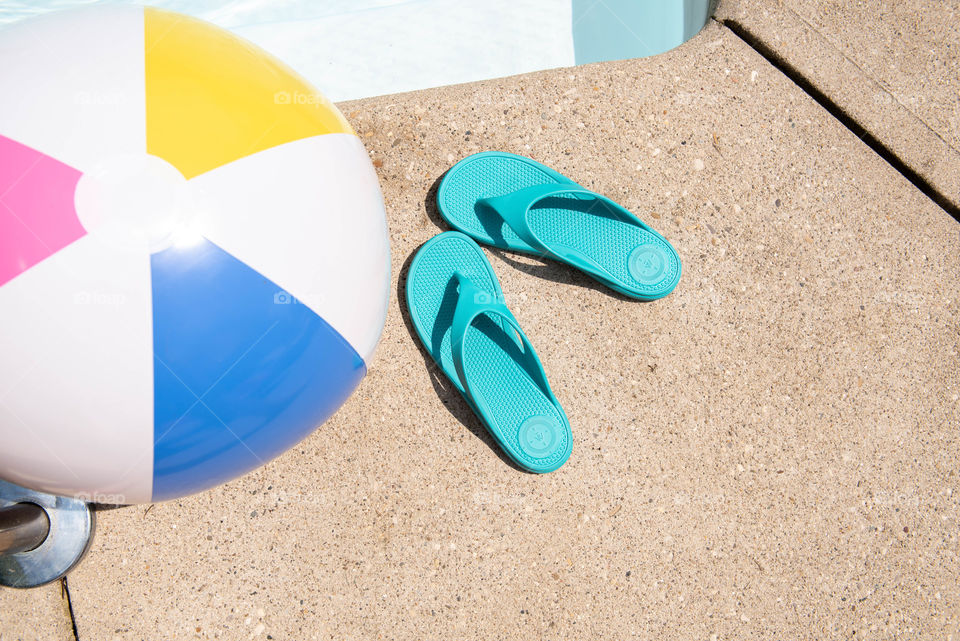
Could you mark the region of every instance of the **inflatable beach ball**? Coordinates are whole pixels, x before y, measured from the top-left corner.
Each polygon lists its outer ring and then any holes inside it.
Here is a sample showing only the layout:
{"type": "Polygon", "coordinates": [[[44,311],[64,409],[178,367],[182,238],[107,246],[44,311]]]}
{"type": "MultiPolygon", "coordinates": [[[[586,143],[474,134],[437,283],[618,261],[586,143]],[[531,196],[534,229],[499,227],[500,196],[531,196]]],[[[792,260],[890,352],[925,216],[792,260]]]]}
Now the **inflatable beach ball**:
{"type": "Polygon", "coordinates": [[[201,21],[150,8],[108,6],[47,15],[0,30],[0,478],[34,489],[104,502],[133,503],[170,499],[211,487],[259,466],[298,442],[336,411],[361,381],[384,324],[389,287],[389,247],[379,182],[363,146],[339,111],[292,71],[251,44],[201,21]]]}

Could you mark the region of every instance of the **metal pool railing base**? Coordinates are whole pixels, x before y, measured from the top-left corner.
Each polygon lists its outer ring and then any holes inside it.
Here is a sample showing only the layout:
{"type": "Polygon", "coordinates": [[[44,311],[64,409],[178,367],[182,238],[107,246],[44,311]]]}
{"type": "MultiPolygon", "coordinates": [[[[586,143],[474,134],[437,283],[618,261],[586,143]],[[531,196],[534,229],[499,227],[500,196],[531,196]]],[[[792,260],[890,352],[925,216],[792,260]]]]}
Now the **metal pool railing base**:
{"type": "Polygon", "coordinates": [[[0,480],[0,587],[29,588],[46,584],[61,578],[80,562],[88,549],[95,530],[95,517],[91,505],[82,500],[42,493],[0,480]]]}

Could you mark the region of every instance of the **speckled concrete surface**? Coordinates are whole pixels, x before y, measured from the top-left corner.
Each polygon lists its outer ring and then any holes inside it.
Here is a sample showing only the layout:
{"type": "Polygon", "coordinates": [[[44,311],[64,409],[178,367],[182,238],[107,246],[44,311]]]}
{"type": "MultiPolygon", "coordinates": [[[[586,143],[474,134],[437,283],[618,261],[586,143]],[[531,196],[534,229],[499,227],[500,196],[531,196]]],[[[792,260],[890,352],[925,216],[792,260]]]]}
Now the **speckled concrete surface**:
{"type": "Polygon", "coordinates": [[[937,189],[955,205],[960,206],[960,74],[960,0],[828,0],[720,0],[717,19],[730,19],[739,23],[774,50],[937,189]]]}
{"type": "Polygon", "coordinates": [[[75,639],[72,626],[68,601],[59,581],[50,585],[30,590],[17,590],[0,588],[0,641],[66,641],[75,639]]]}
{"type": "Polygon", "coordinates": [[[960,475],[960,227],[729,31],[713,23],[689,45],[661,56],[343,104],[378,167],[388,208],[395,287],[383,340],[367,380],[338,414],[304,442],[266,467],[215,490],[170,503],[101,512],[93,550],[69,579],[80,639],[723,639],[960,638],[960,475]],[[566,467],[548,476],[527,475],[504,462],[479,424],[416,342],[401,303],[406,264],[417,247],[444,228],[432,204],[436,181],[455,160],[485,148],[529,154],[636,211],[672,241],[684,259],[684,277],[672,296],[650,304],[626,300],[565,267],[498,251],[488,251],[513,311],[531,338],[573,427],[576,447],[566,467]]]}
{"type": "Polygon", "coordinates": [[[956,149],[960,149],[960,46],[960,0],[859,0],[854,2],[838,0],[785,0],[784,4],[790,7],[867,73],[888,89],[897,101],[909,108],[956,149]]]}

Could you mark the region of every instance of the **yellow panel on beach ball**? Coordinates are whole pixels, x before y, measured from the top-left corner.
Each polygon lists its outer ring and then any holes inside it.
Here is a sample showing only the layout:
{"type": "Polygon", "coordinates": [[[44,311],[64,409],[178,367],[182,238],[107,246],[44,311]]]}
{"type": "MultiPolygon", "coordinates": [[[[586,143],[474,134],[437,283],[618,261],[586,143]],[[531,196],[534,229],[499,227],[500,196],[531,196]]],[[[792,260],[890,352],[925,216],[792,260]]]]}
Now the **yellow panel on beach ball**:
{"type": "Polygon", "coordinates": [[[177,168],[188,179],[242,157],[285,143],[326,133],[353,133],[351,127],[333,105],[287,66],[236,36],[193,18],[147,7],[144,11],[146,56],[145,65],[147,135],[147,152],[162,158],[177,168]]]}

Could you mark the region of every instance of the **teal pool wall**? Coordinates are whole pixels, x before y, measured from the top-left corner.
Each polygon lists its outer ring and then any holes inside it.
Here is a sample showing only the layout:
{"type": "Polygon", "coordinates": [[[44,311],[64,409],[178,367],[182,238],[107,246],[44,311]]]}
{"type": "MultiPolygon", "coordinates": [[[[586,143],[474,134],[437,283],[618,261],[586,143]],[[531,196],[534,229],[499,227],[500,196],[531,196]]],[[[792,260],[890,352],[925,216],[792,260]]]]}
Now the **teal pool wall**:
{"type": "Polygon", "coordinates": [[[658,54],[678,46],[698,33],[706,23],[712,13],[716,0],[573,0],[572,18],[576,64],[643,57],[658,54]]]}

